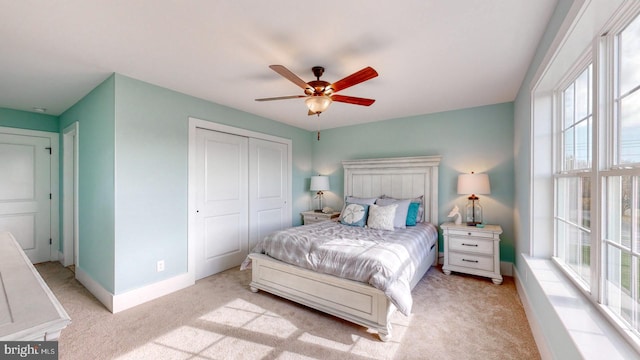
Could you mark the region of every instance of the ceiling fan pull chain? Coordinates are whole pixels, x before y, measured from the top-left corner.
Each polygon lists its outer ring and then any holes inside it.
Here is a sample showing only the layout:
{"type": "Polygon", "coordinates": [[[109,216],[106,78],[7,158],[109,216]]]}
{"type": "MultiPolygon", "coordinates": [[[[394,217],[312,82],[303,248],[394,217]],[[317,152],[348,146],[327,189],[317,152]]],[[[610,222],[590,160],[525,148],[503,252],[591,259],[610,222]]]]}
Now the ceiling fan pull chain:
{"type": "Polygon", "coordinates": [[[320,131],[317,131],[317,141],[320,141],[320,131]]]}

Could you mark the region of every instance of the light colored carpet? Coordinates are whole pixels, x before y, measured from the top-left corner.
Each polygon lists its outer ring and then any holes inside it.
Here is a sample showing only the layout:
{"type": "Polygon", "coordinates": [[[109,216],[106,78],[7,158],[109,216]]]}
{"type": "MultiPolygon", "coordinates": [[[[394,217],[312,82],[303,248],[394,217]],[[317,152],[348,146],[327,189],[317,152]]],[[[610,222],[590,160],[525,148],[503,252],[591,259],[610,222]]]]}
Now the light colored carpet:
{"type": "Polygon", "coordinates": [[[540,358],[512,278],[507,276],[502,286],[493,285],[489,279],[456,274],[447,276],[438,268],[431,268],[413,292],[414,299],[413,314],[408,318],[396,312],[393,319],[393,338],[385,344],[364,328],[263,292],[253,293],[249,291],[250,272],[232,269],[198,281],[194,286],[116,314],[111,314],[75,279],[73,272],[56,262],[40,264],[36,267],[71,317],[72,323],[63,331],[59,340],[59,359],[443,359],[536,359],[540,358]]]}

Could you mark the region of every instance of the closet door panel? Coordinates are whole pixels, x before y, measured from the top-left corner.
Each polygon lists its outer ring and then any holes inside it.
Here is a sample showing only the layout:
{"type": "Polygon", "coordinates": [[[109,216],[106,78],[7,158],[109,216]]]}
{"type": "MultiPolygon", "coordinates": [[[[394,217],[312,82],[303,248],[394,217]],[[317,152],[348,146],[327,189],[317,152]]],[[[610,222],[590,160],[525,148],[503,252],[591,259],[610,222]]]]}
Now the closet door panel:
{"type": "Polygon", "coordinates": [[[288,168],[288,145],[281,143],[260,139],[249,138],[250,168],[250,240],[249,247],[252,248],[261,239],[270,233],[290,226],[289,215],[291,211],[287,201],[289,189],[288,168]]]}
{"type": "Polygon", "coordinates": [[[195,264],[196,280],[239,265],[248,254],[248,138],[204,129],[197,129],[196,136],[197,189],[196,196],[197,213],[196,218],[195,264]]]}

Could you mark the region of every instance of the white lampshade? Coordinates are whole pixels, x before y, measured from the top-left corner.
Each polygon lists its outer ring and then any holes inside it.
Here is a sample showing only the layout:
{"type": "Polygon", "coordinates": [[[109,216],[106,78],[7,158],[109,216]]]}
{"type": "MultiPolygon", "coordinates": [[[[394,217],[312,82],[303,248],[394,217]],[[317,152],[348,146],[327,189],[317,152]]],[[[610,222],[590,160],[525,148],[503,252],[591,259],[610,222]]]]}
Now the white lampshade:
{"type": "Polygon", "coordinates": [[[489,178],[487,174],[476,174],[472,172],[471,174],[460,174],[458,178],[458,194],[490,194],[490,185],[489,178]]]}
{"type": "Polygon", "coordinates": [[[329,106],[332,102],[332,100],[329,96],[321,95],[317,96],[313,95],[315,96],[310,96],[306,98],[305,102],[307,106],[312,113],[318,114],[324,112],[329,106]]]}
{"type": "Polygon", "coordinates": [[[319,176],[312,176],[311,179],[310,190],[313,191],[323,191],[330,190],[329,176],[323,176],[317,175],[319,176]]]}

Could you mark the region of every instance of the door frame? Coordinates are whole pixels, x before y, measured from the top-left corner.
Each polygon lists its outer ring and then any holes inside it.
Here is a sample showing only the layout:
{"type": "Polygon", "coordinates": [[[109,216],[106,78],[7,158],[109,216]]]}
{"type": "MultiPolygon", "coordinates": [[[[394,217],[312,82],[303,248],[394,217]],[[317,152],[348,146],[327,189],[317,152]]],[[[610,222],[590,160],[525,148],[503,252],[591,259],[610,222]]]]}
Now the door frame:
{"type": "Polygon", "coordinates": [[[62,253],[60,252],[59,233],[60,224],[59,223],[59,195],[60,191],[59,186],[60,179],[59,178],[59,138],[60,134],[52,132],[24,129],[5,127],[0,126],[0,133],[13,135],[49,138],[51,147],[50,166],[50,191],[51,195],[50,208],[50,234],[51,242],[50,261],[62,261],[62,253]]]}
{"type": "Polygon", "coordinates": [[[62,133],[63,154],[62,155],[63,172],[62,181],[63,192],[62,199],[62,216],[63,262],[63,266],[68,266],[73,264],[77,266],[79,261],[78,200],[79,138],[79,123],[76,121],[64,129],[62,133]],[[73,147],[68,145],[73,144],[73,147]]]}
{"type": "MultiPolygon", "coordinates": [[[[288,148],[288,165],[287,174],[289,181],[287,196],[287,203],[292,205],[292,140],[275,136],[221,124],[192,117],[188,117],[188,122],[188,225],[187,243],[188,253],[188,275],[195,283],[195,252],[196,200],[196,179],[197,175],[196,146],[196,131],[198,128],[226,133],[251,138],[256,138],[286,144],[288,148]]],[[[292,216],[290,211],[288,215],[289,223],[291,223],[292,216]]]]}

